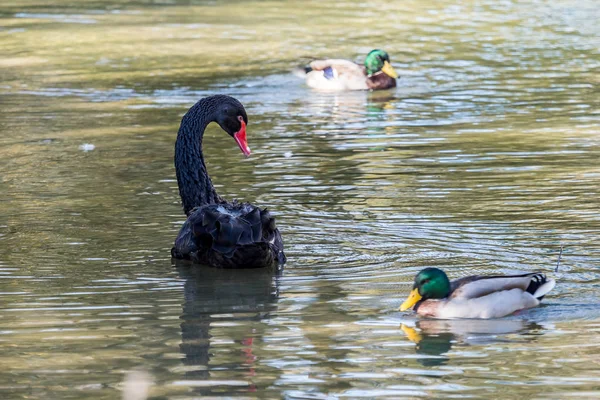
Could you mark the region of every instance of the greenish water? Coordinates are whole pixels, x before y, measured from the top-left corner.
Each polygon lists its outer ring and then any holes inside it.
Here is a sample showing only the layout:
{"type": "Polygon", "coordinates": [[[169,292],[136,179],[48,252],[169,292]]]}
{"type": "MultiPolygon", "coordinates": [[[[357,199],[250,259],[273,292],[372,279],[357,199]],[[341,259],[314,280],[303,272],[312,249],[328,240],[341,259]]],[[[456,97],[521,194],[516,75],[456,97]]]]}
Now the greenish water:
{"type": "Polygon", "coordinates": [[[0,5],[0,397],[4,399],[117,399],[126,372],[140,367],[153,375],[152,399],[190,399],[205,396],[236,398],[416,398],[423,397],[530,398],[600,397],[599,333],[600,327],[600,178],[599,13],[596,1],[416,1],[359,3],[302,1],[82,1],[4,0],[0,5]],[[283,233],[289,260],[282,277],[254,271],[224,271],[174,266],[168,252],[183,220],[171,158],[180,116],[200,97],[216,93],[232,94],[245,105],[249,115],[248,137],[254,156],[245,160],[232,140],[212,126],[204,143],[210,173],[224,198],[243,198],[273,210],[283,233]],[[565,248],[557,286],[541,307],[498,321],[424,321],[396,310],[409,291],[414,273],[426,266],[443,267],[453,278],[475,273],[543,270],[552,273],[561,244],[565,248]],[[386,49],[401,77],[395,90],[377,93],[322,94],[311,91],[289,71],[311,57],[333,56],[360,60],[374,46],[386,49]]]}

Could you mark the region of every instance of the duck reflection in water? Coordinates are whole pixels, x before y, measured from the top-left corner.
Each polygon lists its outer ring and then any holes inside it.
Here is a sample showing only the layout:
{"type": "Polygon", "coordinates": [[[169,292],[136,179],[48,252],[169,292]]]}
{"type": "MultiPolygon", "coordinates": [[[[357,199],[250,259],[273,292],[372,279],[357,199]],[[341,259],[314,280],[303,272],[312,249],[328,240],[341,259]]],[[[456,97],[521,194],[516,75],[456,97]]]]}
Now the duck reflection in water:
{"type": "MultiPolygon", "coordinates": [[[[320,93],[303,98],[291,111],[302,115],[311,115],[312,122],[319,122],[323,124],[334,124],[342,126],[351,133],[358,133],[368,129],[376,129],[381,125],[385,126],[398,121],[395,113],[396,103],[401,103],[402,99],[394,93],[386,92],[347,92],[343,93],[320,93]]],[[[331,125],[328,129],[316,128],[316,133],[331,134],[331,125]]]]}
{"type": "Polygon", "coordinates": [[[448,320],[417,320],[414,328],[403,324],[400,327],[410,341],[416,344],[415,352],[423,357],[418,358],[418,362],[425,366],[444,365],[450,358],[446,354],[455,346],[473,346],[493,343],[515,341],[502,336],[511,334],[530,335],[538,334],[545,329],[535,322],[519,319],[509,320],[505,319],[491,320],[464,319],[448,320]]]}
{"type": "Polygon", "coordinates": [[[270,313],[277,309],[278,294],[278,276],[268,269],[240,270],[223,269],[203,267],[190,267],[189,263],[177,262],[176,266],[179,276],[185,280],[183,311],[181,318],[181,339],[180,350],[184,355],[185,375],[184,379],[195,387],[194,392],[202,395],[223,394],[223,386],[219,382],[235,379],[239,381],[241,376],[249,385],[241,385],[227,386],[229,390],[239,392],[251,392],[256,390],[256,386],[252,382],[256,366],[256,358],[253,347],[257,341],[261,341],[265,331],[265,320],[270,319],[270,313]],[[234,343],[230,345],[213,346],[216,341],[234,343]]]}

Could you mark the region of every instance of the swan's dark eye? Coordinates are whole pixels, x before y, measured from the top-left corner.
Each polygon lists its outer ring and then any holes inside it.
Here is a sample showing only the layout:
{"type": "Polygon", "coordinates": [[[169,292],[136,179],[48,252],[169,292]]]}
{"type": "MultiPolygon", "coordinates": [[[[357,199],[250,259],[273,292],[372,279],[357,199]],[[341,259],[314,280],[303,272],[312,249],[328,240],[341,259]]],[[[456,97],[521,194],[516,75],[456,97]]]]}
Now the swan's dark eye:
{"type": "Polygon", "coordinates": [[[238,116],[238,121],[239,119],[240,123],[244,123],[244,118],[242,116],[238,116]]]}

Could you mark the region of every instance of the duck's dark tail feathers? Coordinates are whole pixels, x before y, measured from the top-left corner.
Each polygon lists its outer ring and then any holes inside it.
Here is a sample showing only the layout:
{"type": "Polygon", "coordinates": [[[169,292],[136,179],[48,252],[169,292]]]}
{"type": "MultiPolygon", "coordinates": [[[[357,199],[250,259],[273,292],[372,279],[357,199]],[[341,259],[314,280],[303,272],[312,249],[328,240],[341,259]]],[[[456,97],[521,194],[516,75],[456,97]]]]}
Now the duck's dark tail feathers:
{"type": "Polygon", "coordinates": [[[308,66],[301,66],[293,69],[292,72],[294,75],[302,79],[305,79],[306,75],[312,71],[312,69],[311,67],[307,65],[308,66]]]}

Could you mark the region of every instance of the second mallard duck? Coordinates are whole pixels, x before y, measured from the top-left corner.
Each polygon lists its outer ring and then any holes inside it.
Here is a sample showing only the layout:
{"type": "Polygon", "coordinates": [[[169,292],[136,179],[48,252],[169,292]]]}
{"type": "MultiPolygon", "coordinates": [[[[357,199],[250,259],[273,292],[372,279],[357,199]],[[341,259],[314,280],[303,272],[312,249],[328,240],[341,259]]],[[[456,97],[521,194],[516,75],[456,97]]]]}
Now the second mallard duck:
{"type": "Polygon", "coordinates": [[[400,310],[404,311],[413,308],[421,316],[445,319],[458,318],[500,318],[521,310],[536,307],[544,296],[554,288],[556,282],[552,279],[548,279],[543,273],[533,273],[517,275],[471,276],[455,280],[451,282],[444,271],[436,268],[426,268],[418,273],[415,278],[413,288],[407,300],[401,305],[400,310]]]}
{"type": "Polygon", "coordinates": [[[365,59],[364,67],[351,61],[342,59],[336,59],[316,60],[311,62],[304,70],[306,74],[306,81],[307,85],[313,88],[326,91],[365,90],[377,90],[388,89],[396,86],[396,79],[399,76],[391,65],[389,56],[385,51],[376,49],[370,52],[365,59]]]}

